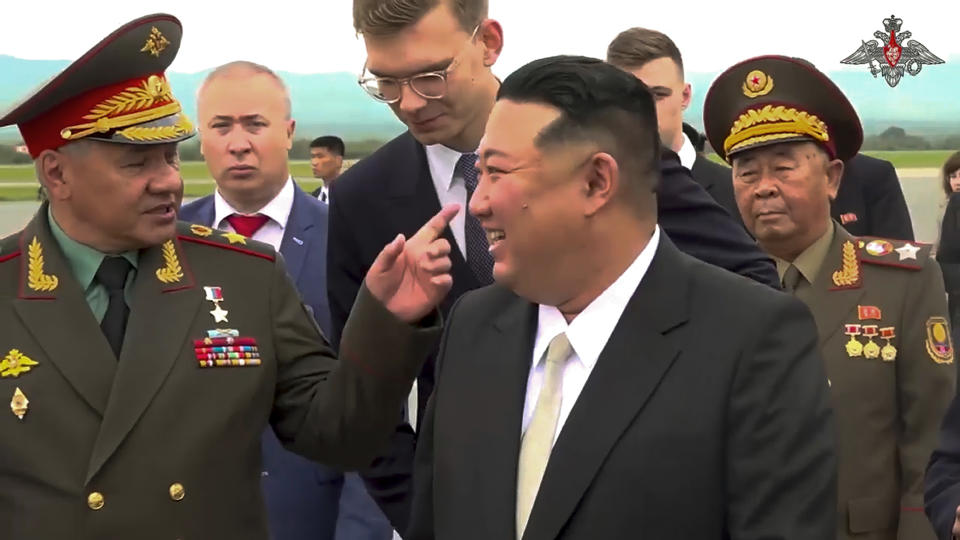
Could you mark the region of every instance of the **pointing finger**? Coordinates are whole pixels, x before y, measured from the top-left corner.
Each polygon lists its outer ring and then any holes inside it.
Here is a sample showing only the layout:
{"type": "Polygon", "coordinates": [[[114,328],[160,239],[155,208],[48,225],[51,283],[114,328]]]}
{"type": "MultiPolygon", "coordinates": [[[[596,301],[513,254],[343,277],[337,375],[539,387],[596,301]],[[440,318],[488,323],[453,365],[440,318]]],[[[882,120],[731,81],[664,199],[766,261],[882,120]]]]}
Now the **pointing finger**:
{"type": "Polygon", "coordinates": [[[431,242],[440,236],[453,218],[459,211],[461,207],[457,204],[451,204],[444,207],[425,224],[411,239],[416,241],[431,242]]]}

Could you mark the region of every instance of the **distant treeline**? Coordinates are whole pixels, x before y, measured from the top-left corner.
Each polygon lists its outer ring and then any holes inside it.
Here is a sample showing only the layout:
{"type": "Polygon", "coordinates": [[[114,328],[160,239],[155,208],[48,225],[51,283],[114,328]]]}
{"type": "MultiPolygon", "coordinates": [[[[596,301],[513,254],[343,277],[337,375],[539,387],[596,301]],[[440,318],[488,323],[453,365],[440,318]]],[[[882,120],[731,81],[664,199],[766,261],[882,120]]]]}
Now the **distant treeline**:
{"type": "MultiPolygon", "coordinates": [[[[893,126],[879,134],[865,137],[862,149],[866,151],[929,150],[960,150],[960,134],[936,137],[929,137],[908,134],[903,128],[893,126]]],[[[366,139],[355,141],[346,141],[346,159],[353,160],[368,156],[387,141],[374,139],[366,139]]],[[[0,164],[29,164],[33,160],[26,154],[17,152],[14,145],[0,143],[0,164]]],[[[180,145],[180,153],[182,161],[203,161],[199,140],[194,138],[180,145]]],[[[296,139],[289,154],[291,160],[309,160],[309,139],[296,139]]]]}
{"type": "MultiPolygon", "coordinates": [[[[387,141],[368,139],[356,141],[345,141],[346,152],[345,159],[360,159],[372,153],[387,141]]],[[[0,144],[0,164],[30,164],[32,160],[29,155],[17,152],[15,145],[5,144],[0,144]]],[[[182,143],[179,148],[182,161],[202,161],[203,157],[200,151],[200,142],[195,138],[182,143]]],[[[295,139],[289,155],[291,160],[306,160],[310,159],[309,144],[312,139],[295,139]]]]}

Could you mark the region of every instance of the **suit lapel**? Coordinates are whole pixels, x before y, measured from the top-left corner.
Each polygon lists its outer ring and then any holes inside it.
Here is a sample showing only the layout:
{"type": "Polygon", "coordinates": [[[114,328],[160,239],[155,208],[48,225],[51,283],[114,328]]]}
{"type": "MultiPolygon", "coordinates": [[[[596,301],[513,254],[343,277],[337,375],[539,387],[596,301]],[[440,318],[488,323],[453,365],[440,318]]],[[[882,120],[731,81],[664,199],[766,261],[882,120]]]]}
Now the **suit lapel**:
{"type": "Polygon", "coordinates": [[[679,345],[666,334],[687,320],[687,285],[684,263],[676,249],[662,233],[659,247],[650,268],[628,304],[597,362],[561,431],[550,457],[524,536],[524,540],[544,540],[556,538],[590,485],[611,450],[645,405],[679,354],[679,345]]]}
{"type": "Polygon", "coordinates": [[[295,184],[293,202],[280,247],[288,271],[294,283],[298,282],[310,245],[311,237],[308,232],[313,226],[309,213],[305,211],[303,198],[308,196],[295,184]]]}
{"type": "MultiPolygon", "coordinates": [[[[409,236],[417,231],[441,209],[440,203],[432,177],[424,147],[408,132],[403,136],[407,138],[407,145],[403,154],[398,154],[397,171],[402,171],[397,178],[389,184],[390,190],[387,195],[389,202],[388,207],[397,230],[402,231],[409,236]]],[[[444,230],[443,236],[452,247],[450,256],[452,265],[451,273],[454,282],[453,289],[448,297],[452,300],[464,292],[479,287],[480,284],[467,265],[450,228],[444,230]]],[[[467,208],[462,208],[460,212],[466,212],[467,208]]]]}
{"type": "Polygon", "coordinates": [[[818,331],[820,347],[838,331],[842,329],[843,322],[858,303],[866,291],[862,286],[837,290],[832,281],[833,273],[841,268],[843,244],[847,241],[856,242],[856,239],[839,225],[835,225],[835,233],[828,252],[825,258],[815,282],[810,289],[810,297],[807,303],[814,315],[818,331]]]}
{"type": "Polygon", "coordinates": [[[197,314],[203,295],[197,288],[180,243],[175,239],[167,243],[165,248],[158,246],[142,251],[133,291],[130,313],[117,373],[110,395],[100,432],[95,443],[86,479],[88,483],[120,444],[140,418],[170,372],[184,345],[188,330],[197,314]],[[161,281],[157,271],[172,266],[180,266],[179,277],[165,276],[166,283],[161,281]]]}
{"type": "Polygon", "coordinates": [[[476,387],[479,400],[484,389],[497,388],[497,399],[484,401],[483,412],[474,417],[478,423],[469,429],[485,434],[483,444],[473,449],[476,453],[473,457],[480,470],[499,471],[503,473],[483,475],[481,483],[476,486],[478,500],[482,501],[485,514],[490,522],[489,538],[508,538],[515,534],[516,478],[526,386],[531,366],[537,321],[537,306],[511,294],[511,301],[485,332],[477,332],[473,355],[481,360],[476,387]]]}
{"type": "Polygon", "coordinates": [[[47,217],[47,207],[45,203],[21,234],[20,245],[22,252],[19,296],[14,302],[15,309],[22,322],[56,367],[86,402],[102,416],[105,412],[117,366],[111,350],[58,244],[51,234],[47,217]],[[55,288],[49,288],[56,278],[55,288]]]}

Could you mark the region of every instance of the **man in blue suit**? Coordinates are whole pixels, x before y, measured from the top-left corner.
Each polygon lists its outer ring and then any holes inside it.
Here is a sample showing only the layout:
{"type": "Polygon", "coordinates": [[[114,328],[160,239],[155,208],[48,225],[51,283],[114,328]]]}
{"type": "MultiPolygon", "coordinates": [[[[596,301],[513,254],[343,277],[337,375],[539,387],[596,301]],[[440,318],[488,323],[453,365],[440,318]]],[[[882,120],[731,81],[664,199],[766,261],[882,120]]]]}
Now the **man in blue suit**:
{"type": "MultiPolygon", "coordinates": [[[[327,206],[301,189],[291,177],[287,161],[295,127],[291,114],[289,95],[284,83],[268,68],[248,62],[234,62],[215,69],[204,82],[197,99],[202,153],[218,187],[215,193],[181,207],[179,218],[199,225],[229,230],[272,245],[280,251],[299,293],[325,335],[330,335],[331,327],[326,288],[327,206]]],[[[272,540],[390,540],[393,530],[355,473],[347,474],[307,460],[283,449],[271,428],[263,436],[263,486],[272,540]]]]}

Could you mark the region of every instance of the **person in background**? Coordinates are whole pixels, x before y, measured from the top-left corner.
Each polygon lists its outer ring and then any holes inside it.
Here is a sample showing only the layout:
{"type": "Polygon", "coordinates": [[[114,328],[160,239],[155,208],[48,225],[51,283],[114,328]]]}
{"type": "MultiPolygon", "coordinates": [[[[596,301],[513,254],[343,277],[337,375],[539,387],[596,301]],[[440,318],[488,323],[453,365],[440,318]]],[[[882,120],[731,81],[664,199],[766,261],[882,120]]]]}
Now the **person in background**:
{"type": "Polygon", "coordinates": [[[345,144],[340,137],[327,135],[316,138],[310,144],[310,162],[314,178],[322,180],[322,185],[311,194],[323,203],[329,203],[329,195],[332,184],[341,174],[345,152],[345,144]]]}
{"type": "Polygon", "coordinates": [[[831,206],[831,216],[851,234],[855,236],[881,237],[912,242],[915,238],[910,213],[895,169],[890,162],[858,153],[846,162],[836,197],[831,206]]]}
{"type": "Polygon", "coordinates": [[[683,114],[689,105],[692,95],[691,85],[685,79],[681,53],[673,41],[663,33],[649,29],[636,27],[621,32],[609,45],[607,51],[607,62],[633,74],[651,88],[656,101],[661,143],[678,154],[682,165],[691,171],[694,180],[698,183],[736,220],[743,223],[734,198],[730,168],[712,161],[703,153],[703,140],[693,127],[683,122],[683,114]]]}
{"type": "Polygon", "coordinates": [[[769,55],[741,61],[719,75],[707,93],[704,107],[705,129],[713,148],[733,166],[734,189],[745,224],[761,245],[775,260],[786,292],[807,304],[816,321],[819,349],[826,366],[839,439],[836,540],[933,540],[933,530],[922,512],[923,472],[936,443],[939,422],[955,391],[954,354],[941,275],[926,245],[872,237],[854,237],[830,217],[830,199],[835,195],[845,162],[855,155],[864,141],[859,116],[841,90],[825,75],[803,59],[769,55]]]}
{"type": "Polygon", "coordinates": [[[951,155],[945,162],[941,170],[942,180],[942,187],[945,194],[945,200],[941,206],[942,210],[939,233],[936,248],[936,260],[940,265],[943,275],[945,287],[948,294],[948,303],[955,342],[960,335],[960,194],[960,150],[951,155]]]}
{"type": "MultiPolygon", "coordinates": [[[[295,130],[288,90],[283,81],[268,67],[240,60],[216,68],[207,76],[198,93],[201,151],[217,186],[215,193],[185,205],[180,211],[180,220],[229,231],[270,244],[283,255],[288,271],[306,305],[325,335],[330,335],[331,326],[326,294],[327,205],[305,193],[290,176],[288,158],[295,130]]],[[[393,531],[363,486],[358,474],[338,471],[285,450],[272,429],[266,429],[263,436],[263,488],[273,540],[334,540],[390,540],[393,531]]]]}

